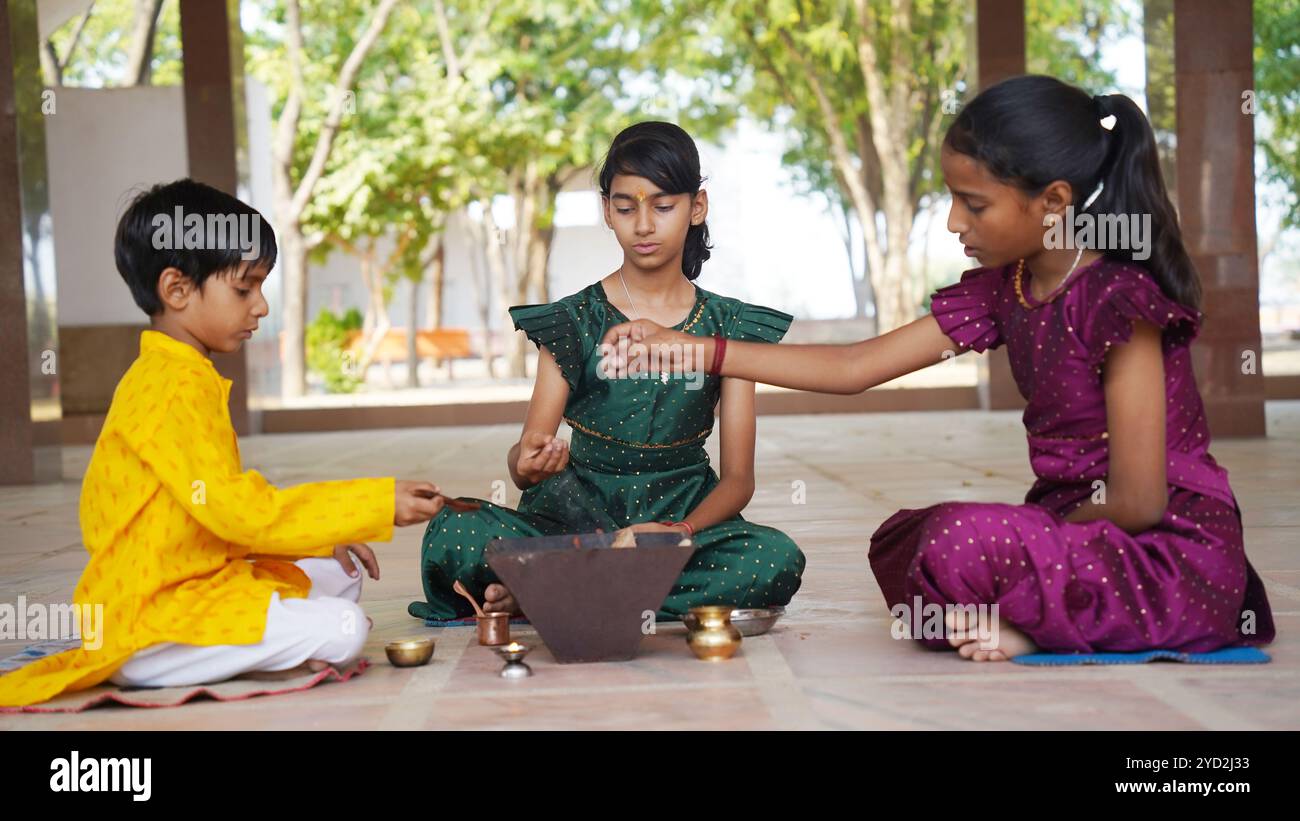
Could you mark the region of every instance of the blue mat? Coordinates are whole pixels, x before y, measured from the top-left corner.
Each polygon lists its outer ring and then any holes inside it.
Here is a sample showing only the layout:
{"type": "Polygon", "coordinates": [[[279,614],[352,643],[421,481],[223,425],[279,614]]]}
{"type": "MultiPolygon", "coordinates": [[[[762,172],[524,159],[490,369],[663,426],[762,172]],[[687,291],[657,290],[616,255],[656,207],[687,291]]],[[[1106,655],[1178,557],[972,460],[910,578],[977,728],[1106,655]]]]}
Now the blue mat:
{"type": "Polygon", "coordinates": [[[1015,657],[1011,660],[1018,664],[1033,666],[1045,666],[1137,664],[1160,660],[1199,664],[1260,664],[1270,662],[1272,657],[1255,647],[1231,647],[1210,652],[1192,653],[1163,650],[1128,653],[1064,654],[1035,653],[1015,657]]]}

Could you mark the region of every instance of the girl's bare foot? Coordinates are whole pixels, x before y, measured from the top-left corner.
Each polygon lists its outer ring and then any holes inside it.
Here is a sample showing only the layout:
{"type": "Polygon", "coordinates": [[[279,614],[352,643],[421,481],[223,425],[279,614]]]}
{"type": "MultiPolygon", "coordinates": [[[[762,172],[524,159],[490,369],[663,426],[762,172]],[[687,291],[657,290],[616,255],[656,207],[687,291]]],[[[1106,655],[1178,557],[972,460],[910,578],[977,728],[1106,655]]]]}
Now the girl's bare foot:
{"type": "Polygon", "coordinates": [[[1029,637],[1004,619],[999,617],[995,628],[991,630],[985,625],[988,635],[980,636],[979,626],[964,609],[956,608],[945,614],[945,622],[949,632],[949,643],[955,647],[962,658],[975,661],[1007,661],[1017,656],[1033,653],[1038,649],[1029,637]]]}
{"type": "Polygon", "coordinates": [[[518,605],[510,591],[503,585],[498,582],[488,585],[485,591],[483,608],[485,612],[506,612],[514,615],[520,612],[518,605]]]}
{"type": "Polygon", "coordinates": [[[327,662],[313,659],[309,659],[306,663],[306,665],[311,672],[320,672],[332,666],[327,662]]]}

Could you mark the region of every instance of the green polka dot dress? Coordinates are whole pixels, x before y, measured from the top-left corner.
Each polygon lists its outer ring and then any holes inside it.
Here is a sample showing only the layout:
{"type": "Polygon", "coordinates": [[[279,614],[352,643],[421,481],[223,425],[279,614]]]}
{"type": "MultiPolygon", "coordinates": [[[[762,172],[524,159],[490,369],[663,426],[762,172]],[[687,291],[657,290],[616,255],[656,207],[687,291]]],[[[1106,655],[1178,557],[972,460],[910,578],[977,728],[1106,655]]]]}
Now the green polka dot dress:
{"type": "MultiPolygon", "coordinates": [[[[460,512],[445,509],[429,523],[423,542],[421,568],[426,601],[412,602],[407,611],[419,619],[452,619],[473,615],[469,604],[451,589],[457,579],[478,598],[496,578],[482,556],[492,539],[588,532],[600,527],[608,531],[642,521],[683,520],[719,483],[704,445],[713,428],[722,379],[699,374],[667,375],[658,372],[636,379],[606,379],[599,374],[599,343],[606,329],[627,319],[609,301],[599,281],[579,292],[550,304],[511,307],[514,326],[554,356],[570,389],[564,417],[572,429],[569,466],[564,472],[524,491],[517,511],[481,499],[478,511],[460,512]]],[[[799,587],[806,558],[784,532],[737,516],[696,533],[697,550],[658,612],[661,619],[678,619],[691,607],[708,604],[754,607],[787,604],[799,587]]],[[[784,336],[792,319],[789,314],[714,294],[696,286],[695,305],[677,329],[702,338],[720,334],[730,339],[776,343],[784,336]]]]}

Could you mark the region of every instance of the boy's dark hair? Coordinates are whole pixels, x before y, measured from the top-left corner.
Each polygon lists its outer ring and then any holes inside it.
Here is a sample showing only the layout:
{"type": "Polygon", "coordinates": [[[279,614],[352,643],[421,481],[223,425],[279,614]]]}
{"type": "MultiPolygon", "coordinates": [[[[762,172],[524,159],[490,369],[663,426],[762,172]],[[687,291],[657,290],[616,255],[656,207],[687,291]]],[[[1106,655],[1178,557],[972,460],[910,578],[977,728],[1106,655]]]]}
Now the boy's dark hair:
{"type": "Polygon", "coordinates": [[[265,266],[268,270],[274,267],[278,251],[273,229],[257,210],[229,194],[186,177],[170,183],[159,184],[136,196],[120,219],[115,234],[115,260],[118,271],[130,289],[135,302],[147,314],[154,316],[164,308],[156,292],[161,272],[168,267],[177,268],[201,289],[205,280],[214,273],[265,266]],[[184,221],[195,214],[202,220],[202,236],[196,244],[192,227],[187,243],[184,221]],[[235,234],[241,241],[232,241],[231,229],[257,231],[253,234],[235,234]],[[240,246],[256,237],[257,247],[246,250],[240,246]],[[177,210],[183,219],[176,225],[177,210]]]}
{"type": "MultiPolygon", "coordinates": [[[[703,182],[698,151],[692,138],[676,124],[648,120],[626,128],[615,137],[599,171],[599,186],[603,196],[609,197],[613,176],[620,174],[644,177],[666,194],[697,194],[703,182]]],[[[688,227],[682,258],[682,270],[687,279],[693,280],[700,274],[703,262],[710,258],[709,230],[706,222],[688,227]]]]}
{"type": "Polygon", "coordinates": [[[1166,296],[1190,308],[1199,308],[1201,292],[1200,280],[1183,243],[1177,215],[1163,182],[1154,134],[1148,120],[1134,101],[1122,94],[1094,95],[1057,79],[1037,74],[1008,78],[982,91],[961,110],[945,136],[946,146],[983,164],[995,176],[1035,196],[1054,180],[1067,180],[1074,190],[1076,211],[1101,181],[1105,187],[1087,212],[1093,215],[1151,214],[1153,243],[1149,259],[1135,260],[1123,249],[1104,249],[1105,256],[1146,266],[1166,296]],[[1114,115],[1114,127],[1108,131],[1099,121],[1114,115]]]}

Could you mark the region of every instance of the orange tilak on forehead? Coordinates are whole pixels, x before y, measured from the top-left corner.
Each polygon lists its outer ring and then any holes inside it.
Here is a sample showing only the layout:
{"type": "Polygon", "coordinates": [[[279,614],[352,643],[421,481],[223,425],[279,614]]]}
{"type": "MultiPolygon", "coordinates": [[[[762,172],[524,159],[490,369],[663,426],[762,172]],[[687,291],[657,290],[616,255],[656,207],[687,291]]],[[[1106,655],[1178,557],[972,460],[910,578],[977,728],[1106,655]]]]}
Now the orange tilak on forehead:
{"type": "Polygon", "coordinates": [[[646,198],[646,194],[642,189],[638,188],[635,194],[635,198],[638,203],[639,204],[643,203],[646,198]]]}

